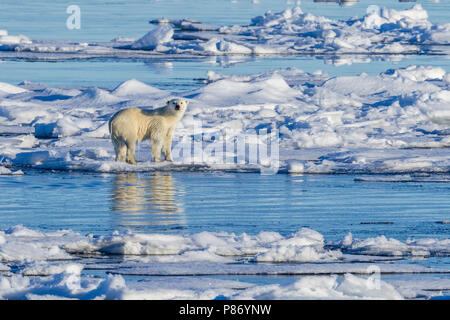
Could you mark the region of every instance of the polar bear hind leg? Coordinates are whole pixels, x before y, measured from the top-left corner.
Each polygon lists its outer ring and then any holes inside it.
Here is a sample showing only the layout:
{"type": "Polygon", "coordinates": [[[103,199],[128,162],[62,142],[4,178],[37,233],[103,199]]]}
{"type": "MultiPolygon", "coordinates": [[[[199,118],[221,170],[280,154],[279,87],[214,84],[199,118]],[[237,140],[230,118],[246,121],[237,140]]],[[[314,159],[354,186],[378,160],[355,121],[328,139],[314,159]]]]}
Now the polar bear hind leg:
{"type": "Polygon", "coordinates": [[[124,141],[123,139],[119,138],[113,137],[112,141],[115,149],[116,156],[115,160],[119,162],[126,162],[130,164],[136,164],[135,155],[136,141],[124,141]]]}
{"type": "Polygon", "coordinates": [[[127,149],[126,150],[126,162],[130,164],[136,164],[135,156],[136,142],[137,141],[127,141],[126,144],[127,149]]]}
{"type": "Polygon", "coordinates": [[[122,140],[118,139],[112,139],[116,155],[115,161],[125,162],[126,161],[127,147],[125,143],[122,140]]]}

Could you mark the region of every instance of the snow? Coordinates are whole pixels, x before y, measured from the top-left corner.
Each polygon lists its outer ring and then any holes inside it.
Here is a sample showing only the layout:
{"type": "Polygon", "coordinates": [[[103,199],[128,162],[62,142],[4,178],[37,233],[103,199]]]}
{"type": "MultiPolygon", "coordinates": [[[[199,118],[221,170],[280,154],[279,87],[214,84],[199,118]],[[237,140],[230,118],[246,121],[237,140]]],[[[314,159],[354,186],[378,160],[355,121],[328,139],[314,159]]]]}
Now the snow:
{"type": "Polygon", "coordinates": [[[0,95],[15,94],[25,92],[27,92],[27,90],[4,82],[0,82],[0,95]]]}
{"type": "Polygon", "coordinates": [[[447,274],[449,270],[424,267],[414,263],[397,263],[393,260],[375,256],[383,252],[411,251],[413,247],[426,248],[431,253],[447,256],[450,252],[450,239],[410,239],[405,243],[395,239],[378,238],[354,239],[348,234],[341,243],[328,245],[320,232],[306,228],[285,236],[275,232],[261,232],[255,235],[214,232],[205,232],[184,235],[123,233],[113,232],[109,235],[82,235],[69,230],[49,232],[36,231],[20,225],[0,231],[0,299],[213,299],[220,296],[230,299],[396,299],[439,296],[439,288],[444,289],[448,279],[427,281],[419,275],[434,274],[447,274]],[[299,277],[287,284],[254,284],[243,281],[220,279],[212,275],[278,275],[283,274],[298,275],[299,277]],[[413,280],[389,280],[383,276],[388,274],[406,275],[417,274],[413,280]],[[87,269],[94,270],[106,270],[108,274],[100,277],[90,275],[87,269]],[[143,281],[126,281],[124,275],[143,275],[143,281]],[[119,260],[108,260],[118,255],[123,258],[119,260]],[[324,249],[325,244],[334,249],[324,249]],[[179,277],[189,273],[189,278],[179,277]],[[264,255],[270,259],[258,259],[264,255]],[[91,258],[83,259],[87,255],[91,258]]]}
{"type": "Polygon", "coordinates": [[[296,246],[282,246],[273,248],[268,251],[261,254],[256,257],[257,262],[315,262],[335,260],[341,256],[339,251],[338,253],[329,251],[323,252],[318,252],[314,247],[308,246],[303,248],[296,246]]]}
{"type": "Polygon", "coordinates": [[[0,176],[5,175],[22,175],[24,171],[20,170],[13,171],[3,166],[0,166],[0,176]]]}
{"type": "Polygon", "coordinates": [[[122,83],[111,92],[116,96],[120,97],[135,96],[141,95],[164,96],[168,94],[163,91],[145,84],[145,83],[139,81],[135,79],[131,79],[122,83]]]}
{"type": "MultiPolygon", "coordinates": [[[[257,286],[236,290],[235,282],[228,283],[224,281],[213,280],[209,282],[210,288],[205,288],[189,282],[189,287],[180,289],[178,285],[174,287],[171,280],[157,286],[153,285],[128,287],[123,277],[116,275],[110,275],[105,279],[86,278],[82,277],[76,268],[69,268],[64,272],[44,278],[32,278],[20,276],[13,276],[9,278],[2,277],[0,284],[0,298],[7,299],[106,299],[141,300],[150,299],[155,300],[184,299],[214,299],[218,297],[226,297],[230,299],[262,299],[266,300],[273,299],[392,299],[398,300],[403,298],[390,284],[381,282],[381,289],[367,289],[367,280],[350,274],[344,276],[344,280],[338,281],[334,276],[310,277],[305,277],[291,285],[275,285],[257,286]]],[[[242,286],[242,282],[237,284],[242,286]]]]}
{"type": "Polygon", "coordinates": [[[389,9],[383,8],[379,12],[373,11],[369,14],[365,16],[362,22],[362,27],[365,29],[374,29],[372,28],[381,29],[410,28],[419,27],[425,28],[430,27],[430,23],[427,21],[428,15],[426,11],[419,5],[415,5],[414,7],[408,10],[398,11],[393,9],[389,9]]]}
{"type": "Polygon", "coordinates": [[[172,38],[174,33],[172,28],[168,26],[164,25],[159,27],[149,32],[141,38],[137,40],[131,44],[131,49],[150,50],[154,50],[160,45],[169,42],[172,38]]]}
{"type": "MultiPolygon", "coordinates": [[[[264,232],[254,236],[244,234],[240,235],[204,232],[188,237],[169,235],[128,234],[124,235],[100,236],[94,239],[89,239],[66,246],[66,250],[77,253],[90,254],[97,252],[125,255],[179,255],[183,261],[187,256],[201,260],[224,260],[219,257],[228,257],[254,254],[257,261],[302,261],[306,262],[317,261],[323,256],[330,260],[337,260],[340,256],[339,252],[331,252],[323,249],[324,245],[322,235],[312,230],[304,228],[297,233],[286,238],[277,233],[264,232]],[[204,250],[208,254],[196,254],[198,250],[204,250]],[[287,250],[294,250],[294,255],[284,252],[287,250]]],[[[173,257],[170,262],[174,262],[173,257]]]]}
{"type": "Polygon", "coordinates": [[[31,44],[32,42],[29,38],[23,35],[9,35],[7,30],[4,29],[0,29],[0,51],[3,50],[14,50],[16,46],[20,45],[24,45],[31,44]]]}
{"type": "Polygon", "coordinates": [[[296,299],[366,299],[375,300],[380,299],[399,300],[403,298],[389,283],[382,282],[379,289],[370,289],[367,285],[367,279],[361,278],[347,273],[342,281],[338,281],[336,276],[308,277],[304,277],[293,284],[286,286],[274,285],[262,286],[246,290],[235,298],[240,299],[249,299],[266,300],[281,299],[285,300],[296,299]]]}
{"type": "Polygon", "coordinates": [[[449,239],[440,240],[436,239],[426,239],[415,240],[409,239],[404,242],[390,238],[389,239],[384,236],[379,236],[375,238],[370,238],[362,240],[353,240],[351,234],[348,234],[343,243],[345,252],[362,253],[372,255],[395,256],[411,256],[415,257],[426,256],[444,256],[449,254],[449,247],[450,243],[449,239]]]}

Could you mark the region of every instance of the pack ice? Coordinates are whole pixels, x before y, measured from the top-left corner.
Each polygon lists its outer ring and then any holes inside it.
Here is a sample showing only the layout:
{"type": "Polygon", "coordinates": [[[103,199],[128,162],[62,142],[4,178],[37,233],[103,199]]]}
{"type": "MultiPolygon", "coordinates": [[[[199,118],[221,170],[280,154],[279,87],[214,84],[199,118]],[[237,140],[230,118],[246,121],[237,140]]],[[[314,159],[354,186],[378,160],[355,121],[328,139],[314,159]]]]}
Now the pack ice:
{"type": "Polygon", "coordinates": [[[434,24],[428,21],[428,14],[419,3],[407,10],[398,10],[383,8],[377,11],[373,10],[362,17],[351,18],[347,20],[334,20],[304,12],[300,7],[291,8],[275,13],[268,11],[262,16],[254,17],[248,25],[217,26],[205,24],[191,19],[173,20],[162,18],[149,21],[159,26],[142,36],[132,39],[118,36],[110,42],[79,42],[38,39],[32,40],[22,35],[9,35],[7,30],[0,30],[0,51],[10,51],[5,56],[39,59],[58,59],[96,57],[109,57],[122,58],[168,54],[181,56],[295,54],[368,54],[433,53],[445,51],[450,38],[450,24],[434,24]]]}
{"type": "Polygon", "coordinates": [[[2,174],[26,167],[53,169],[98,171],[102,172],[160,170],[258,170],[267,164],[259,159],[252,162],[248,153],[238,162],[238,151],[225,149],[227,144],[234,145],[244,136],[249,145],[267,145],[276,143],[280,153],[275,155],[279,161],[279,172],[304,173],[349,173],[448,172],[450,163],[448,158],[450,112],[448,107],[450,101],[449,76],[441,67],[421,66],[410,66],[405,68],[391,69],[374,76],[366,75],[331,77],[322,71],[307,73],[294,68],[276,70],[245,76],[231,76],[208,72],[206,84],[201,88],[180,94],[157,89],[134,79],[128,80],[111,90],[94,87],[84,88],[54,88],[25,81],[17,85],[0,82],[0,162],[3,167],[2,174]],[[125,107],[158,107],[164,105],[167,98],[182,96],[190,100],[189,108],[176,129],[172,151],[175,164],[150,162],[149,144],[140,144],[137,151],[138,166],[114,162],[114,152],[109,137],[107,122],[111,115],[125,107]],[[268,141],[268,135],[258,135],[262,130],[276,134],[276,141],[268,141]],[[189,151],[194,143],[197,147],[197,153],[189,151]]]}
{"type": "Polygon", "coordinates": [[[409,239],[405,242],[381,236],[376,238],[354,239],[350,233],[341,241],[334,243],[327,242],[319,232],[306,228],[287,235],[264,231],[254,235],[219,232],[203,232],[185,235],[121,233],[116,231],[106,235],[84,235],[68,230],[41,232],[18,225],[0,231],[0,299],[213,299],[218,298],[239,299],[380,299],[426,298],[442,295],[441,290],[448,288],[449,282],[447,278],[437,276],[450,270],[422,266],[418,263],[402,263],[402,258],[412,256],[425,258],[432,257],[446,257],[450,252],[450,239],[409,239]],[[230,280],[240,275],[266,276],[285,275],[297,275],[291,284],[254,284],[243,281],[230,280]],[[139,275],[145,280],[137,282],[123,278],[132,275],[139,275]],[[397,280],[383,280],[386,274],[397,275],[397,280]],[[407,281],[402,281],[400,276],[415,274],[407,281]],[[373,286],[374,265],[378,276],[373,286]]]}

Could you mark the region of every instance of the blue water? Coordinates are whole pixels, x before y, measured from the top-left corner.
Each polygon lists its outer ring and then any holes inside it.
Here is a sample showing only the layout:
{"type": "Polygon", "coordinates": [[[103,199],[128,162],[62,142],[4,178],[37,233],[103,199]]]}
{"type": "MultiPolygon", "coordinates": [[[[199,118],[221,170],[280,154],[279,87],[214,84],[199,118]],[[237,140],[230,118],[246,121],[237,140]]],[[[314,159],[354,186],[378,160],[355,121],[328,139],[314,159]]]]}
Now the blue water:
{"type": "MultiPolygon", "coordinates": [[[[393,67],[404,67],[410,65],[428,65],[441,66],[450,73],[450,59],[445,56],[433,56],[413,55],[395,56],[384,55],[370,58],[367,62],[351,63],[347,62],[342,65],[339,61],[349,57],[309,56],[287,57],[252,57],[239,59],[223,57],[214,57],[207,59],[182,59],[178,60],[154,59],[145,60],[123,59],[118,60],[112,59],[71,60],[55,62],[13,60],[0,57],[0,81],[17,84],[25,80],[42,83],[51,86],[76,87],[97,86],[111,89],[124,81],[134,78],[158,88],[178,92],[195,89],[201,86],[202,82],[195,80],[204,78],[208,70],[228,74],[254,74],[270,69],[295,67],[310,73],[321,69],[333,76],[359,74],[363,72],[374,75],[393,67]]],[[[74,2],[34,1],[23,2],[14,0],[3,0],[0,12],[0,29],[7,29],[10,34],[23,34],[33,39],[56,39],[92,42],[97,41],[108,41],[119,36],[139,38],[153,28],[147,21],[157,18],[164,17],[173,19],[190,18],[203,22],[221,25],[248,24],[251,18],[263,14],[268,10],[279,11],[295,6],[295,1],[262,0],[258,1],[242,0],[235,1],[219,0],[209,0],[189,1],[185,0],[151,1],[130,1],[110,0],[94,1],[82,0],[74,2]],[[67,13],[66,8],[71,4],[79,5],[81,12],[81,29],[69,30],[66,26],[67,13]]],[[[401,2],[393,0],[371,1],[361,1],[350,7],[342,7],[335,3],[315,3],[311,0],[303,0],[301,4],[302,11],[335,19],[347,19],[351,17],[365,15],[368,5],[375,5],[397,9],[408,9],[419,2],[428,12],[430,21],[434,23],[448,22],[449,2],[444,0],[437,3],[431,1],[401,2]]]]}
{"type": "Polygon", "coordinates": [[[450,231],[450,224],[442,223],[450,219],[450,183],[431,183],[365,182],[355,181],[355,175],[315,175],[295,176],[283,174],[273,175],[261,175],[257,173],[226,173],[172,172],[107,174],[28,171],[24,176],[5,176],[0,178],[0,189],[2,193],[0,200],[0,225],[2,229],[19,223],[33,229],[46,230],[70,229],[85,234],[109,234],[115,230],[149,233],[154,232],[184,234],[205,231],[220,231],[255,234],[261,231],[275,231],[285,235],[298,231],[302,227],[309,227],[322,233],[327,241],[341,240],[350,231],[357,239],[383,235],[401,240],[426,237],[447,238],[450,231]]]}
{"type": "Polygon", "coordinates": [[[390,68],[399,68],[411,65],[427,65],[438,66],[450,73],[450,58],[422,55],[418,56],[409,55],[401,57],[400,61],[395,62],[390,60],[392,56],[374,57],[371,63],[356,63],[349,65],[333,65],[337,58],[320,56],[312,57],[251,57],[241,60],[230,62],[229,58],[222,58],[165,60],[159,59],[137,60],[115,60],[107,59],[48,62],[39,61],[33,62],[6,60],[0,63],[0,82],[5,82],[17,84],[25,80],[57,87],[84,87],[95,86],[112,89],[125,81],[133,78],[160,89],[175,92],[180,92],[194,90],[204,85],[203,80],[209,70],[224,74],[245,75],[254,74],[270,70],[293,67],[309,72],[322,70],[333,76],[341,76],[358,75],[364,72],[370,75],[376,75],[390,68]]]}
{"type": "MultiPolygon", "coordinates": [[[[255,234],[261,231],[275,231],[285,235],[298,231],[302,227],[309,227],[323,234],[326,242],[341,240],[350,231],[356,239],[383,235],[404,241],[408,238],[448,238],[450,231],[450,183],[386,182],[367,182],[355,181],[358,175],[262,175],[253,173],[150,172],[146,173],[110,174],[25,170],[24,176],[0,176],[0,230],[19,224],[32,229],[47,231],[69,229],[85,234],[109,234],[115,230],[128,230],[141,233],[154,232],[180,234],[214,231],[255,234]]],[[[227,58],[170,60],[160,59],[141,60],[125,59],[118,60],[108,59],[73,60],[54,62],[0,59],[0,80],[14,84],[27,80],[52,86],[73,87],[97,86],[111,89],[126,80],[134,78],[161,89],[180,92],[199,88],[208,70],[228,74],[255,74],[271,69],[294,67],[310,72],[323,70],[334,76],[359,74],[363,72],[373,75],[394,67],[402,67],[413,64],[439,66],[450,72],[450,59],[445,56],[396,56],[373,57],[366,63],[338,64],[336,58],[319,56],[283,57],[253,57],[238,61],[227,58]]],[[[7,29],[10,34],[23,34],[33,39],[59,39],[79,41],[108,41],[119,36],[139,38],[153,28],[149,20],[162,17],[174,19],[187,18],[220,25],[247,24],[252,17],[263,14],[266,10],[279,11],[295,5],[295,1],[261,0],[211,0],[123,1],[119,0],[35,1],[2,0],[0,7],[0,29],[7,29]],[[78,4],[81,10],[81,30],[66,29],[67,5],[78,4]]],[[[437,3],[426,0],[403,4],[397,0],[361,1],[350,8],[333,3],[315,3],[311,0],[302,0],[302,11],[335,19],[363,16],[370,4],[405,10],[419,2],[428,12],[432,23],[449,23],[450,1],[442,0],[437,3]]],[[[296,277],[233,276],[229,278],[262,284],[273,283],[291,283],[296,277]]],[[[435,257],[417,262],[428,266],[449,268],[449,257],[435,257]]],[[[90,274],[105,277],[104,270],[89,270],[90,274]]],[[[132,281],[152,281],[147,277],[134,277],[132,281]]]]}

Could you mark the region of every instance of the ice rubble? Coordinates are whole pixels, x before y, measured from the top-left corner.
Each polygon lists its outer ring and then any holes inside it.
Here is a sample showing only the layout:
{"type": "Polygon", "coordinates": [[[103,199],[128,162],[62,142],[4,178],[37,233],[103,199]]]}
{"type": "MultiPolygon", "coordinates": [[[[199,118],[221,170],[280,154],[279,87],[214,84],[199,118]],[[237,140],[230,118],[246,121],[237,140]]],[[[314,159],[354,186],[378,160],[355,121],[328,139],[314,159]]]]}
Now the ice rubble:
{"type": "Polygon", "coordinates": [[[293,68],[269,71],[263,73],[243,76],[231,76],[208,72],[208,82],[202,88],[180,94],[190,100],[189,109],[175,131],[173,147],[174,163],[153,163],[148,160],[148,144],[139,144],[137,157],[140,163],[136,166],[114,162],[114,151],[109,139],[107,121],[114,112],[125,107],[157,107],[163,105],[167,99],[179,95],[149,86],[135,79],[128,80],[111,90],[94,87],[66,89],[36,86],[27,82],[17,85],[0,83],[0,130],[9,133],[0,137],[0,163],[9,168],[28,166],[40,168],[98,171],[197,170],[258,170],[265,164],[263,157],[252,163],[248,153],[240,162],[236,161],[237,150],[225,150],[227,143],[233,145],[240,137],[245,136],[249,144],[270,144],[262,130],[276,134],[279,147],[279,171],[294,173],[349,173],[448,172],[450,165],[448,154],[450,115],[448,105],[450,101],[449,76],[441,67],[421,66],[410,66],[405,68],[391,69],[374,76],[366,75],[332,77],[320,71],[309,73],[293,68]],[[192,153],[188,150],[199,141],[201,147],[192,153]]]}
{"type": "MultiPolygon", "coordinates": [[[[373,278],[373,266],[381,273],[445,273],[449,270],[427,268],[412,264],[398,264],[374,258],[372,254],[390,250],[396,254],[399,250],[409,253],[412,246],[424,246],[431,252],[448,255],[450,246],[449,239],[422,239],[408,240],[405,244],[392,238],[387,242],[379,237],[360,240],[347,236],[331,250],[325,249],[323,236],[314,230],[303,228],[296,233],[285,236],[275,232],[263,232],[253,235],[218,232],[204,232],[188,235],[113,233],[109,235],[83,235],[67,230],[48,232],[35,231],[22,226],[16,226],[0,231],[0,299],[183,299],[213,299],[220,296],[232,299],[307,299],[316,298],[339,299],[402,299],[401,291],[409,298],[439,295],[439,291],[424,295],[426,283],[419,281],[405,283],[401,281],[393,282],[396,286],[377,278],[373,278]],[[176,275],[252,274],[256,275],[283,274],[300,274],[300,279],[288,285],[256,285],[248,283],[214,278],[197,278],[189,280],[176,275]],[[126,282],[122,276],[127,274],[152,275],[150,279],[136,283],[126,282]],[[85,273],[84,267],[106,270],[113,274],[98,278],[85,273]],[[313,254],[299,256],[286,254],[292,248],[309,248],[313,254]],[[124,260],[109,265],[103,261],[106,256],[122,255],[124,260]],[[345,250],[355,251],[355,248],[367,248],[369,243],[372,251],[359,251],[359,262],[354,254],[346,254],[345,250]],[[257,258],[268,253],[271,258],[261,260],[279,263],[263,263],[257,258]],[[161,282],[157,276],[172,274],[161,282]],[[96,256],[101,257],[97,266],[93,262],[96,256]],[[252,257],[256,257],[252,263],[245,262],[252,257]],[[92,258],[85,260],[79,258],[87,255],[92,258]]],[[[442,279],[440,287],[449,281],[442,279]]]]}
{"type": "Polygon", "coordinates": [[[248,289],[236,296],[237,299],[261,299],[265,300],[278,299],[288,300],[289,299],[345,299],[369,299],[373,300],[380,299],[398,300],[403,298],[396,290],[393,286],[385,282],[380,282],[380,287],[376,289],[367,286],[368,282],[367,279],[355,276],[351,274],[346,274],[343,280],[338,281],[336,276],[309,277],[305,277],[291,285],[284,286],[274,285],[260,286],[248,289]]]}
{"type": "Polygon", "coordinates": [[[219,281],[215,279],[206,279],[207,284],[205,289],[205,279],[199,280],[200,283],[190,282],[188,288],[181,288],[171,280],[157,286],[151,284],[152,282],[137,286],[128,286],[121,275],[110,275],[105,279],[101,279],[81,276],[78,268],[68,268],[64,272],[47,277],[32,278],[22,276],[2,277],[0,283],[0,299],[28,299],[32,300],[39,299],[108,299],[141,300],[198,299],[204,300],[220,298],[233,299],[331,299],[383,299],[398,300],[403,298],[392,285],[381,281],[380,289],[372,289],[367,287],[367,279],[349,274],[345,275],[343,281],[334,276],[305,277],[291,285],[268,285],[254,286],[247,284],[250,288],[243,287],[243,283],[232,281],[219,281]],[[242,289],[236,290],[241,285],[242,289]]]}
{"type": "Polygon", "coordinates": [[[22,175],[23,173],[23,171],[22,170],[18,170],[14,171],[10,170],[10,169],[3,166],[0,166],[0,176],[5,175],[22,175]]]}
{"type": "Polygon", "coordinates": [[[130,49],[151,50],[157,50],[159,45],[169,42],[172,38],[174,33],[172,28],[168,26],[159,26],[131,44],[130,49]]]}
{"type": "Polygon", "coordinates": [[[129,255],[177,255],[176,259],[172,257],[156,257],[155,260],[162,262],[173,262],[189,260],[231,262],[233,256],[254,255],[253,261],[313,262],[318,261],[337,261],[341,256],[339,251],[334,252],[324,249],[323,235],[313,230],[305,228],[287,238],[275,232],[262,232],[254,236],[243,234],[239,235],[223,233],[202,232],[189,237],[172,235],[149,234],[116,234],[88,239],[74,243],[65,246],[65,250],[71,253],[88,254],[99,252],[110,254],[129,255]]]}
{"type": "Polygon", "coordinates": [[[398,256],[445,256],[450,254],[450,239],[433,239],[429,238],[419,239],[409,239],[404,242],[391,238],[387,238],[383,236],[361,240],[353,238],[351,233],[349,233],[340,244],[341,249],[348,253],[357,253],[371,255],[398,256]]]}
{"type": "MultiPolygon", "coordinates": [[[[299,7],[291,8],[275,13],[268,11],[262,16],[254,17],[248,25],[219,26],[209,25],[187,19],[180,20],[156,19],[150,22],[160,25],[137,40],[118,37],[109,43],[81,43],[66,41],[31,41],[23,36],[8,36],[5,29],[0,34],[0,50],[16,51],[16,58],[22,53],[34,53],[35,60],[45,53],[54,53],[53,59],[58,59],[58,53],[72,53],[81,57],[102,56],[128,57],[133,50],[145,51],[149,54],[202,55],[250,55],[324,53],[343,54],[382,54],[417,53],[432,52],[441,49],[430,45],[448,44],[450,37],[450,24],[434,24],[428,21],[428,13],[417,3],[410,9],[401,11],[390,9],[373,10],[362,17],[345,20],[334,20],[304,12],[299,7]]],[[[45,59],[50,57],[43,55],[45,59]]]]}
{"type": "Polygon", "coordinates": [[[18,46],[31,44],[32,42],[30,39],[23,35],[9,35],[7,30],[1,29],[0,30],[0,51],[3,50],[13,50],[18,46]]]}

